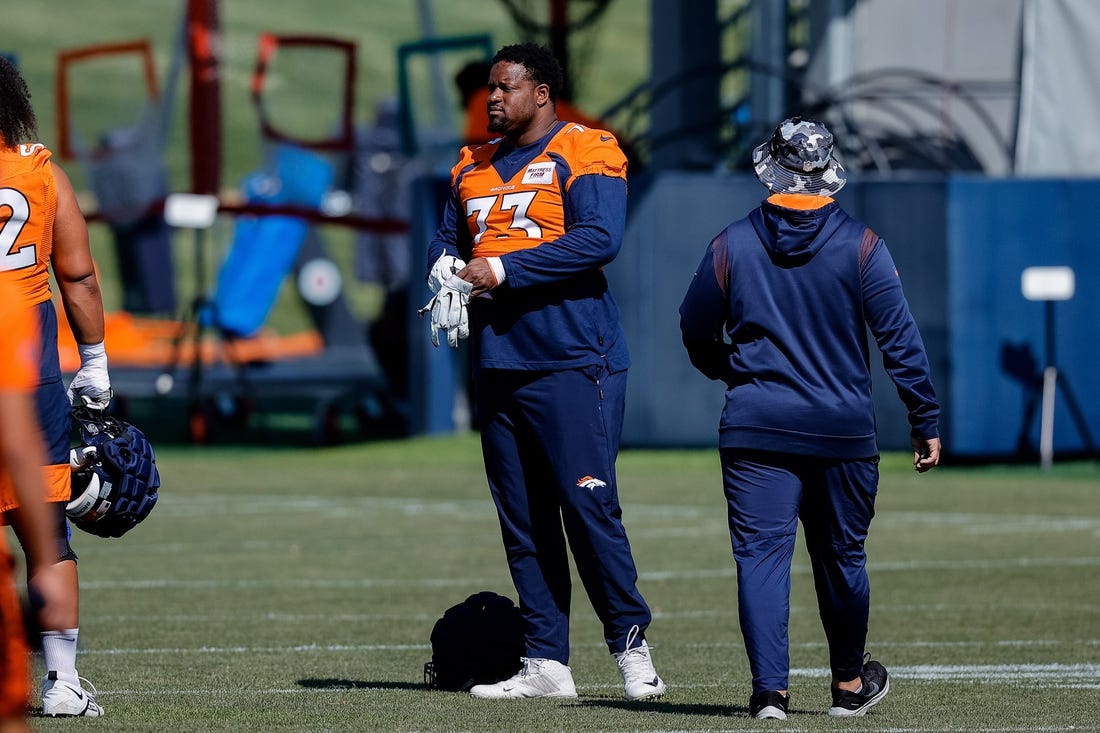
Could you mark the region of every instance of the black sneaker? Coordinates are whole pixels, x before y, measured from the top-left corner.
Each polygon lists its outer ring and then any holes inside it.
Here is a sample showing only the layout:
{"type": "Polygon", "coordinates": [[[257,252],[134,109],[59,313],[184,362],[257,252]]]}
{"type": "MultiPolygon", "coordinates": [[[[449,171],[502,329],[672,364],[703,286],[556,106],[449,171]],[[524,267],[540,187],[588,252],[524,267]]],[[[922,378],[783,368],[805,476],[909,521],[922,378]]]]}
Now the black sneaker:
{"type": "Polygon", "coordinates": [[[781,693],[776,690],[751,694],[749,706],[750,716],[756,719],[771,719],[786,720],[787,712],[790,699],[790,695],[781,693]]]}
{"type": "Polygon", "coordinates": [[[847,717],[864,715],[872,707],[885,697],[890,688],[888,672],[882,664],[876,661],[869,661],[864,664],[861,675],[862,688],[859,693],[833,688],[832,693],[833,705],[827,713],[831,716],[838,716],[847,717]]]}

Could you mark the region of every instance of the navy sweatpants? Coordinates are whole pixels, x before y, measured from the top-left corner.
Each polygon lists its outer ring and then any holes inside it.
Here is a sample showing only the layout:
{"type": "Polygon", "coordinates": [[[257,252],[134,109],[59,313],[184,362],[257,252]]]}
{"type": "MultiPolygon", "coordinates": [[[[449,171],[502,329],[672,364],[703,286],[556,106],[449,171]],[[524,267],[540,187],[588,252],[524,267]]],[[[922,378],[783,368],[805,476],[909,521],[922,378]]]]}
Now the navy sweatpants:
{"type": "Polygon", "coordinates": [[[651,620],[650,610],[636,587],[637,573],[621,517],[615,473],[625,403],[626,371],[610,374],[600,366],[552,372],[539,371],[483,370],[478,374],[477,391],[481,439],[489,487],[498,513],[508,563],[526,625],[526,656],[568,663],[571,584],[566,538],[587,594],[604,629],[605,640],[611,652],[624,651],[627,634],[635,624],[644,632],[651,620]]]}
{"type": "Polygon", "coordinates": [[[864,545],[872,517],[878,482],[878,458],[842,461],[763,452],[722,449],[721,459],[733,554],[737,566],[739,619],[753,678],[753,692],[788,689],[790,661],[788,631],[792,563],[798,520],[802,522],[812,568],[820,616],[829,646],[831,670],[835,679],[850,680],[859,676],[862,666],[869,611],[869,586],[864,545]]]}

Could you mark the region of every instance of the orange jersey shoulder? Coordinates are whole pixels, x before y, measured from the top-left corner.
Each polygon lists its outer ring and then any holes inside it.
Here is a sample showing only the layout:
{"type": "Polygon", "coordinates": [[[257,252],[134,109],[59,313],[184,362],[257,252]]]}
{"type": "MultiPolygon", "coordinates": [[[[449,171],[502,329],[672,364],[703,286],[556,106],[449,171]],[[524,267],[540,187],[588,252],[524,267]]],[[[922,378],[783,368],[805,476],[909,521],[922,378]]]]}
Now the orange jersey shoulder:
{"type": "Polygon", "coordinates": [[[484,144],[464,147],[452,172],[452,182],[456,190],[460,209],[458,214],[465,217],[470,233],[475,257],[496,256],[537,246],[560,237],[565,233],[565,194],[579,176],[596,174],[626,179],[626,159],[612,133],[567,122],[534,158],[516,170],[502,170],[493,164],[492,159],[502,142],[498,139],[484,144]]]}
{"type": "Polygon", "coordinates": [[[571,173],[573,178],[583,175],[594,174],[626,179],[627,171],[627,160],[613,133],[600,129],[587,127],[578,123],[568,123],[551,143],[571,164],[571,173]]]}
{"type": "Polygon", "coordinates": [[[35,143],[0,149],[0,277],[17,285],[20,299],[27,304],[37,304],[51,298],[48,267],[52,253],[54,220],[57,212],[57,190],[49,150],[43,145],[35,143]]]}

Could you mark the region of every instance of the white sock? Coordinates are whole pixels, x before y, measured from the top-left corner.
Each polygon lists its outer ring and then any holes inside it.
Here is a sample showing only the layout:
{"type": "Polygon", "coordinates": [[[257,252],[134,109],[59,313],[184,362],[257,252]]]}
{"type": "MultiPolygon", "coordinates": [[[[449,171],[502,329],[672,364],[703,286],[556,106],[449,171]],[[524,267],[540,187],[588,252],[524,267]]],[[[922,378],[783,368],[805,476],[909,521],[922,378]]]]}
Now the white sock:
{"type": "Polygon", "coordinates": [[[58,678],[70,681],[77,681],[77,673],[75,665],[78,637],[78,628],[47,631],[41,632],[44,660],[47,671],[53,671],[57,673],[58,678]]]}

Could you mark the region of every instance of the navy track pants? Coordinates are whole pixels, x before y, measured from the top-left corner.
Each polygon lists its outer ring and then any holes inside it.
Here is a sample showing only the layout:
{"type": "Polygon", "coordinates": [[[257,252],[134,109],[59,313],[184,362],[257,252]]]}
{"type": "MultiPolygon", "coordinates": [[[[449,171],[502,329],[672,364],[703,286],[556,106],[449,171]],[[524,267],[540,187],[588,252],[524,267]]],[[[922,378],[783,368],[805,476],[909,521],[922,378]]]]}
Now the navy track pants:
{"type": "Polygon", "coordinates": [[[878,458],[839,461],[767,452],[721,449],[721,459],[733,555],[737,566],[739,619],[753,678],[753,692],[788,689],[790,664],[788,630],[792,563],[798,522],[802,522],[813,573],[820,616],[829,647],[830,667],[835,680],[850,680],[859,676],[862,668],[869,613],[869,586],[864,545],[874,510],[878,481],[878,458]]]}
{"type": "Polygon", "coordinates": [[[477,387],[481,439],[489,487],[498,512],[503,542],[526,625],[526,656],[568,663],[571,582],[566,540],[576,563],[578,573],[603,629],[610,652],[622,651],[631,628],[637,624],[643,633],[651,621],[650,610],[636,587],[637,572],[621,516],[615,471],[625,403],[626,371],[610,374],[600,366],[558,371],[480,370],[477,387]]]}

